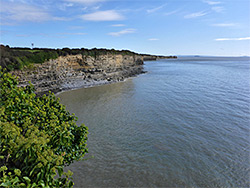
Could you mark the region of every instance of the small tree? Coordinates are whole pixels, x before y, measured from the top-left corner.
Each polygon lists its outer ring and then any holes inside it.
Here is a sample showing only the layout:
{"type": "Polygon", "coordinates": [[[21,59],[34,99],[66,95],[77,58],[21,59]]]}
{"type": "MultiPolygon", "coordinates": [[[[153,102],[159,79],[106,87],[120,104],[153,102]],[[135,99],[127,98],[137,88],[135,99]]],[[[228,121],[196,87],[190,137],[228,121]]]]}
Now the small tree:
{"type": "Polygon", "coordinates": [[[31,84],[26,87],[17,87],[17,80],[11,75],[0,70],[0,186],[7,187],[72,187],[73,183],[70,179],[72,174],[70,171],[67,173],[63,172],[63,167],[70,164],[75,160],[79,160],[84,156],[87,151],[86,145],[88,129],[84,124],[77,126],[76,123],[77,118],[69,113],[62,104],[60,104],[58,99],[51,93],[47,96],[38,97],[34,92],[34,88],[31,84]]]}

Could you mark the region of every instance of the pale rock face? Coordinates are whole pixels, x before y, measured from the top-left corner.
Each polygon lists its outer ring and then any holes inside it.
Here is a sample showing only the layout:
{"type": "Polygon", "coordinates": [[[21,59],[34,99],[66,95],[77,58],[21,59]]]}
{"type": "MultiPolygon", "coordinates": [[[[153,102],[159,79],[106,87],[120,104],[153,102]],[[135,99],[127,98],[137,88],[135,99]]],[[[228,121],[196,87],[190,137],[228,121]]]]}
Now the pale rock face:
{"type": "Polygon", "coordinates": [[[137,55],[114,55],[110,54],[97,56],[96,58],[91,56],[82,56],[81,54],[75,55],[61,56],[54,60],[50,60],[42,64],[34,64],[33,69],[14,71],[11,73],[19,77],[19,85],[22,86],[28,85],[29,80],[35,86],[36,92],[40,94],[47,93],[48,91],[57,92],[70,89],[85,87],[89,87],[89,86],[115,82],[124,80],[126,78],[137,75],[143,72],[143,56],[137,55]]]}

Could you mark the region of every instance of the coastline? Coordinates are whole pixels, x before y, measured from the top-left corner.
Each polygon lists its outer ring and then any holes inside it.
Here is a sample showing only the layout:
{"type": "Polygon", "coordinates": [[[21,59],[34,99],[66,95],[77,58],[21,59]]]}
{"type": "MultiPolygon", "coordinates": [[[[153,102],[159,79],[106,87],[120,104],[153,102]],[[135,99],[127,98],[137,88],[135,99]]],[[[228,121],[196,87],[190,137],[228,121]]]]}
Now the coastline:
{"type": "MultiPolygon", "coordinates": [[[[57,96],[62,93],[69,91],[70,91],[86,88],[86,89],[89,88],[96,87],[100,86],[113,84],[122,82],[126,82],[127,80],[135,78],[143,74],[145,74],[148,72],[142,72],[142,73],[123,79],[125,80],[106,81],[108,80],[104,81],[106,80],[100,81],[92,81],[91,83],[91,81],[86,84],[84,84],[80,83],[80,84],[76,86],[75,87],[76,83],[70,87],[59,90],[60,91],[52,92],[56,95],[54,96],[57,96]]],[[[45,93],[36,93],[39,95],[47,94],[47,92],[45,93]]]]}
{"type": "MultiPolygon", "coordinates": [[[[163,59],[164,57],[148,56],[142,55],[132,55],[110,54],[100,55],[96,57],[86,56],[79,54],[75,55],[60,56],[56,59],[52,59],[45,62],[41,64],[33,64],[33,67],[21,70],[17,70],[10,72],[14,75],[18,77],[19,85],[20,87],[29,85],[29,82],[34,85],[35,89],[35,93],[40,96],[46,94],[50,91],[56,94],[66,91],[71,90],[82,88],[86,88],[93,87],[101,85],[110,84],[126,80],[128,78],[136,76],[145,73],[143,69],[144,61],[163,59]]],[[[166,58],[173,58],[171,57],[165,57],[166,58]]]]}
{"type": "Polygon", "coordinates": [[[60,57],[54,60],[50,60],[42,64],[36,64],[30,69],[11,71],[12,74],[18,77],[19,86],[28,86],[30,81],[34,85],[36,94],[41,95],[46,94],[50,91],[56,94],[60,92],[74,89],[92,87],[94,86],[112,83],[122,81],[127,78],[135,76],[139,74],[144,73],[143,68],[143,57],[138,55],[133,56],[127,55],[101,55],[95,58],[88,56],[83,56],[81,54],[77,55],[69,55],[64,57],[60,57]]]}
{"type": "Polygon", "coordinates": [[[59,95],[59,94],[64,92],[71,91],[84,88],[88,88],[95,87],[99,86],[112,84],[122,82],[128,81],[126,80],[134,78],[142,74],[148,73],[143,71],[141,73],[128,77],[125,78],[120,80],[110,80],[112,81],[105,80],[90,80],[74,79],[69,81],[71,82],[63,83],[62,83],[60,88],[57,88],[50,90],[36,92],[37,95],[40,96],[44,95],[45,94],[47,95],[49,92],[50,91],[55,94],[55,96],[59,95]]]}
{"type": "Polygon", "coordinates": [[[11,48],[8,46],[1,45],[1,52],[2,62],[1,60],[0,65],[9,72],[18,78],[18,86],[25,87],[31,83],[35,89],[35,93],[38,95],[48,94],[50,91],[56,94],[60,92],[74,89],[91,87],[119,82],[131,77],[144,73],[143,68],[144,61],[155,61],[159,59],[168,59],[177,58],[177,56],[164,56],[158,55],[140,54],[126,50],[100,49],[92,48],[94,49],[71,49],[67,48],[59,49],[37,48],[33,49],[27,48],[11,48]]]}
{"type": "Polygon", "coordinates": [[[77,78],[68,78],[63,80],[62,79],[60,84],[54,87],[49,90],[41,91],[41,90],[35,93],[39,96],[46,94],[50,93],[48,92],[50,91],[56,95],[57,95],[63,92],[75,90],[83,88],[88,88],[100,86],[105,85],[112,84],[120,82],[124,82],[129,79],[134,78],[142,74],[143,74],[147,73],[143,70],[143,65],[139,65],[141,66],[136,67],[135,66],[133,71],[124,73],[124,71],[120,72],[115,72],[111,74],[115,74],[115,76],[113,79],[112,77],[107,79],[108,78],[98,75],[99,79],[86,78],[85,76],[81,76],[77,78]]]}

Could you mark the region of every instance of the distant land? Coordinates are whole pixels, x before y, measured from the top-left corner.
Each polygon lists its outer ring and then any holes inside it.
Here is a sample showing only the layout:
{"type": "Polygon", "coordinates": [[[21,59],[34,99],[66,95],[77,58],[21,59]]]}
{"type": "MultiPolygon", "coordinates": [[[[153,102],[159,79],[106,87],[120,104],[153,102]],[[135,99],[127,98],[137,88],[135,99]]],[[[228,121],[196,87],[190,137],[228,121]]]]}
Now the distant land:
{"type": "Polygon", "coordinates": [[[0,66],[15,75],[19,77],[19,86],[24,86],[28,85],[29,81],[34,85],[37,93],[40,94],[48,93],[49,90],[56,93],[58,92],[77,88],[88,87],[122,81],[127,78],[143,73],[143,62],[145,61],[170,58],[177,58],[177,56],[161,56],[135,53],[128,50],[102,49],[84,49],[86,48],[76,49],[63,48],[61,49],[39,48],[32,48],[12,47],[1,45],[0,48],[0,66]]]}
{"type": "Polygon", "coordinates": [[[205,57],[211,58],[209,57],[214,58],[250,58],[250,56],[222,56],[208,55],[176,55],[179,57],[191,57],[200,58],[198,57],[203,58],[207,58],[205,57]]]}

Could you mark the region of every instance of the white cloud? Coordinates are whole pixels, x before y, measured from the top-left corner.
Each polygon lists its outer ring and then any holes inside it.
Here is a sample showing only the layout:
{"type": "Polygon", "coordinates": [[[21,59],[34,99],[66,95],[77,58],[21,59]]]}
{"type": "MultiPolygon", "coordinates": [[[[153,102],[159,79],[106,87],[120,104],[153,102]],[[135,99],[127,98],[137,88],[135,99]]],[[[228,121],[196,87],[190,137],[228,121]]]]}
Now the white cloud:
{"type": "Polygon", "coordinates": [[[6,34],[11,33],[9,30],[0,30],[0,36],[2,36],[6,34]]]}
{"type": "Polygon", "coordinates": [[[115,36],[117,37],[125,34],[135,33],[136,31],[136,29],[124,29],[126,30],[122,30],[118,32],[114,32],[108,33],[108,35],[115,36]]]}
{"type": "Polygon", "coordinates": [[[75,33],[70,33],[64,32],[66,33],[52,33],[54,34],[50,33],[39,33],[33,34],[35,33],[31,34],[18,34],[15,36],[20,37],[31,37],[35,36],[44,37],[49,38],[47,37],[52,38],[56,37],[59,38],[64,38],[68,36],[79,35],[79,36],[83,35],[87,35],[87,33],[83,33],[79,32],[75,33]]]}
{"type": "Polygon", "coordinates": [[[85,27],[81,26],[70,26],[69,28],[70,30],[74,30],[83,29],[85,27]]]}
{"type": "Polygon", "coordinates": [[[114,27],[124,27],[126,25],[122,24],[115,24],[110,26],[114,27]]]}
{"type": "Polygon", "coordinates": [[[98,11],[93,13],[82,15],[81,18],[85,20],[92,21],[109,21],[122,20],[123,18],[123,16],[117,12],[113,10],[108,10],[106,11],[98,11]]]}
{"type": "Polygon", "coordinates": [[[96,11],[100,9],[101,6],[96,6],[92,7],[92,10],[96,11]]]}
{"type": "Polygon", "coordinates": [[[221,4],[221,2],[219,1],[215,1],[203,0],[204,3],[206,3],[210,5],[214,5],[221,4]]]}
{"type": "Polygon", "coordinates": [[[147,40],[151,41],[158,41],[160,39],[156,38],[151,38],[147,40]]]}
{"type": "Polygon", "coordinates": [[[60,10],[65,11],[68,7],[72,7],[73,5],[73,3],[61,3],[63,4],[59,4],[58,7],[60,10]]]}
{"type": "Polygon", "coordinates": [[[185,19],[189,19],[194,18],[205,16],[207,13],[203,11],[199,12],[197,12],[189,14],[184,16],[185,19]]]}
{"type": "Polygon", "coordinates": [[[167,5],[165,4],[163,5],[162,5],[158,7],[152,9],[148,9],[147,12],[148,13],[152,13],[157,11],[161,9],[165,6],[167,5]]]}
{"type": "Polygon", "coordinates": [[[30,37],[32,35],[24,34],[17,34],[16,37],[30,37]]]}
{"type": "Polygon", "coordinates": [[[62,21],[68,21],[72,20],[72,18],[58,17],[53,17],[49,20],[62,21]]]}
{"type": "Polygon", "coordinates": [[[66,0],[64,1],[73,3],[86,4],[92,4],[106,1],[104,0],[66,0]]]}
{"type": "Polygon", "coordinates": [[[164,13],[165,17],[166,16],[172,15],[178,12],[179,10],[180,9],[169,12],[164,13]]]}
{"type": "Polygon", "coordinates": [[[60,35],[86,35],[88,33],[57,33],[60,35]]]}
{"type": "Polygon", "coordinates": [[[15,22],[21,22],[25,21],[36,22],[46,21],[52,19],[52,17],[49,13],[45,11],[40,8],[34,6],[21,3],[5,3],[3,2],[2,1],[0,10],[1,14],[1,21],[6,22],[14,21],[15,22]]]}
{"type": "Polygon", "coordinates": [[[220,23],[216,24],[212,24],[212,26],[219,27],[234,27],[238,25],[239,24],[233,23],[220,23]]]}
{"type": "Polygon", "coordinates": [[[250,37],[245,37],[241,38],[222,38],[214,39],[217,41],[239,41],[246,40],[250,40],[250,37]]]}
{"type": "Polygon", "coordinates": [[[225,9],[223,7],[217,6],[216,7],[212,7],[212,10],[218,13],[220,13],[224,11],[225,9]]]}

